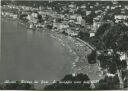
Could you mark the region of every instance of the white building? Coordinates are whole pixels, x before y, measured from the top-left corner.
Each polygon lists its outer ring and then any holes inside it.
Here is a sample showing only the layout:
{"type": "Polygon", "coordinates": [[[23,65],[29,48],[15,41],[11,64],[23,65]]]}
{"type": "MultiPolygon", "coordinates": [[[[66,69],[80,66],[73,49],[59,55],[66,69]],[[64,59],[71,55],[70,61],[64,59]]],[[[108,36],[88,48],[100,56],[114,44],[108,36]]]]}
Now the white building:
{"type": "Polygon", "coordinates": [[[106,6],[107,9],[110,9],[110,6],[106,6]]]}
{"type": "Polygon", "coordinates": [[[116,8],[117,7],[112,6],[111,8],[112,10],[116,8]]]}
{"type": "Polygon", "coordinates": [[[94,6],[90,6],[91,10],[93,7],[94,6]]]}
{"type": "Polygon", "coordinates": [[[85,3],[84,5],[83,5],[79,8],[85,9],[86,7],[85,3]]]}
{"type": "Polygon", "coordinates": [[[123,52],[116,52],[120,55],[120,59],[121,61],[126,60],[127,64],[127,70],[128,68],[128,54],[123,52]]]}
{"type": "Polygon", "coordinates": [[[38,14],[36,13],[32,13],[32,16],[35,18],[39,17],[38,16],[38,14]]]}
{"type": "Polygon", "coordinates": [[[15,13],[13,16],[14,20],[15,19],[18,17],[15,13]]]}
{"type": "Polygon", "coordinates": [[[105,74],[109,77],[114,77],[115,75],[116,74],[107,73],[105,74]]]}
{"type": "Polygon", "coordinates": [[[33,23],[37,23],[39,21],[31,15],[28,15],[27,18],[29,21],[29,22],[33,23]]]}
{"type": "Polygon", "coordinates": [[[95,32],[101,25],[101,22],[99,22],[100,18],[96,17],[98,18],[94,18],[92,28],[95,32]]]}
{"type": "Polygon", "coordinates": [[[126,60],[127,59],[127,55],[125,53],[121,52],[120,54],[120,58],[121,62],[122,60],[126,60]]]}
{"type": "Polygon", "coordinates": [[[126,7],[124,8],[128,10],[128,6],[124,6],[126,7]]]}
{"type": "Polygon", "coordinates": [[[90,37],[94,37],[95,35],[95,33],[94,32],[90,32],[90,37]]]}
{"type": "Polygon", "coordinates": [[[121,22],[119,21],[123,21],[127,19],[128,19],[128,15],[115,15],[115,17],[114,18],[116,23],[121,22]]]}
{"type": "Polygon", "coordinates": [[[123,20],[128,19],[128,16],[126,15],[115,15],[115,19],[125,19],[123,20]]]}
{"type": "Polygon", "coordinates": [[[77,24],[80,24],[81,26],[82,20],[82,16],[80,15],[78,16],[77,17],[77,24]]]}
{"type": "Polygon", "coordinates": [[[86,11],[86,15],[92,14],[91,13],[91,11],[86,11]]]}

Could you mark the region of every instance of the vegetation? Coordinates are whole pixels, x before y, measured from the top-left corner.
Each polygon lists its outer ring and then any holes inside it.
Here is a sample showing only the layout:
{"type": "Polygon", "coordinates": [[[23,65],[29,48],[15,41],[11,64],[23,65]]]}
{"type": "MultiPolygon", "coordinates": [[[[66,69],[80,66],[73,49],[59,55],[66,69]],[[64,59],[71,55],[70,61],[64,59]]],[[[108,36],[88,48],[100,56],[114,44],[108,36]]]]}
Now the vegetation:
{"type": "Polygon", "coordinates": [[[105,24],[103,24],[97,31],[96,35],[93,39],[93,41],[96,47],[96,49],[102,51],[101,55],[98,56],[98,60],[100,61],[100,64],[103,69],[108,69],[108,72],[114,74],[116,74],[117,72],[120,82],[120,84],[122,84],[121,88],[122,87],[123,89],[124,84],[122,76],[122,69],[126,69],[126,61],[121,61],[120,59],[120,55],[116,52],[122,52],[126,53],[128,50],[128,27],[123,24],[113,24],[115,25],[107,23],[105,24]],[[108,54],[109,50],[109,49],[113,50],[111,51],[111,55],[108,54]]]}
{"type": "Polygon", "coordinates": [[[100,80],[96,85],[95,91],[96,90],[114,90],[119,89],[119,79],[117,75],[113,77],[110,77],[106,76],[105,78],[100,80]]]}
{"type": "Polygon", "coordinates": [[[96,33],[96,36],[93,38],[96,40],[100,40],[96,43],[94,43],[97,48],[98,49],[100,50],[113,49],[116,51],[120,51],[125,52],[128,50],[128,41],[127,43],[128,39],[128,27],[123,24],[115,24],[113,25],[109,23],[106,23],[104,24],[100,27],[99,28],[96,33]]]}
{"type": "MultiPolygon", "coordinates": [[[[107,69],[109,73],[114,74],[118,74],[117,76],[111,77],[106,76],[105,78],[99,81],[98,86],[96,86],[96,89],[117,89],[119,84],[121,85],[121,88],[128,87],[124,84],[127,84],[128,80],[127,78],[128,78],[125,73],[127,65],[126,64],[126,60],[121,61],[118,52],[122,52],[127,53],[128,51],[128,27],[121,23],[119,24],[109,23],[105,23],[99,27],[94,37],[90,38],[89,37],[89,32],[85,32],[85,27],[83,28],[84,30],[79,32],[78,36],[79,36],[80,39],[89,41],[92,44],[97,48],[95,49],[101,52],[101,54],[97,57],[96,52],[97,51],[91,51],[93,52],[89,55],[88,56],[88,62],[91,64],[96,62],[96,58],[100,61],[100,65],[103,69],[107,69]],[[110,52],[110,54],[107,53],[110,52]]],[[[90,83],[83,83],[85,81],[89,81],[89,79],[87,75],[81,74],[76,75],[78,76],[67,75],[60,81],[57,82],[51,85],[45,87],[45,89],[49,90],[50,89],[58,90],[61,89],[70,90],[75,89],[91,89],[90,87],[90,83]],[[63,83],[59,83],[62,81],[70,81],[72,82],[67,84],[63,83]],[[81,83],[75,83],[75,81],[80,81],[81,83]]],[[[60,12],[62,11],[62,7],[60,6],[71,4],[68,2],[51,2],[53,3],[45,2],[35,2],[37,1],[31,2],[31,1],[27,3],[26,2],[15,2],[15,4],[20,5],[25,5],[35,7],[39,7],[40,5],[47,6],[52,6],[52,8],[58,12],[60,12]]],[[[84,18],[89,25],[92,25],[93,23],[93,19],[96,15],[93,11],[90,15],[86,16],[84,16],[84,18]]],[[[4,87],[8,89],[8,88],[12,89],[15,87],[17,88],[15,89],[30,87],[28,86],[26,87],[23,85],[19,87],[19,83],[15,83],[17,84],[13,84],[12,88],[10,86],[10,84],[6,84],[8,85],[4,87]]],[[[114,17],[112,14],[111,16],[106,14],[103,18],[105,21],[109,19],[110,20],[114,21],[114,17]]],[[[107,13],[112,12],[115,14],[117,14],[121,11],[117,8],[114,12],[112,11],[107,12],[107,13]]],[[[85,15],[85,11],[79,11],[79,10],[76,12],[82,15],[85,15]]],[[[98,3],[102,3],[103,7],[106,4],[112,5],[111,4],[110,2],[105,3],[101,2],[98,3]]],[[[43,21],[42,20],[42,18],[39,14],[38,17],[39,22],[43,21]]],[[[20,19],[22,19],[23,20],[26,15],[20,15],[20,19]]],[[[50,25],[47,25],[47,28],[52,29],[52,25],[48,24],[50,25]]],[[[74,3],[78,3],[78,5],[82,5],[83,3],[74,2],[74,3]]],[[[90,2],[90,5],[94,5],[95,4],[94,2],[90,2]]],[[[87,10],[91,10],[88,6],[87,4],[87,10]]],[[[64,11],[68,13],[69,13],[68,9],[64,11]]],[[[72,24],[70,24],[70,28],[72,26],[73,28],[72,24]]],[[[58,20],[58,22],[61,22],[61,20],[58,20]]],[[[6,3],[4,2],[4,4],[8,4],[6,3]]],[[[65,32],[62,33],[66,34],[65,32]]],[[[126,3],[121,3],[124,4],[126,3]]]]}
{"type": "Polygon", "coordinates": [[[92,64],[96,63],[96,51],[94,50],[91,52],[92,53],[87,56],[88,58],[88,63],[92,64]]]}
{"type": "Polygon", "coordinates": [[[51,85],[46,86],[44,89],[47,90],[87,90],[91,89],[90,85],[91,85],[89,77],[85,74],[81,74],[83,73],[76,75],[78,76],[73,76],[70,74],[65,76],[61,81],[57,81],[57,82],[51,85]],[[66,82],[70,82],[71,83],[66,83],[66,82]],[[60,83],[63,82],[65,83],[60,83]]]}

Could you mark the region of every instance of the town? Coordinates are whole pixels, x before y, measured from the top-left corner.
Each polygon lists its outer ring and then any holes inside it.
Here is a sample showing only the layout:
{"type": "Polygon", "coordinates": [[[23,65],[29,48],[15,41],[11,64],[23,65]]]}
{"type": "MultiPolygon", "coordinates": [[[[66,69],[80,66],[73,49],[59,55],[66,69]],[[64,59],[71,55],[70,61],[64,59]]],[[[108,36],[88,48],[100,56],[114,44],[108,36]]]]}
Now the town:
{"type": "MultiPolygon", "coordinates": [[[[60,39],[60,43],[65,46],[68,46],[68,50],[72,52],[73,55],[75,55],[75,62],[72,63],[73,71],[72,75],[67,77],[68,81],[71,76],[72,79],[69,81],[82,81],[91,81],[88,79],[94,80],[99,80],[95,83],[90,82],[78,87],[77,84],[70,83],[69,88],[70,89],[66,88],[67,84],[61,84],[62,86],[56,83],[52,85],[44,87],[47,89],[66,89],[71,90],[74,86],[77,89],[92,89],[97,90],[101,89],[104,90],[108,89],[112,90],[117,89],[123,89],[128,88],[128,2],[126,1],[58,1],[50,0],[48,1],[2,1],[1,12],[1,16],[4,17],[15,20],[18,20],[22,25],[23,23],[28,30],[37,31],[45,31],[49,33],[54,37],[60,39]],[[94,79],[93,74],[98,74],[98,76],[94,79]],[[89,70],[93,70],[94,68],[95,72],[93,71],[89,73],[89,70]],[[91,65],[90,68],[86,67],[87,65],[91,65]],[[87,74],[89,78],[85,75],[82,74],[87,74]],[[78,74],[82,72],[80,75],[78,74]]],[[[63,77],[62,81],[66,81],[66,77],[65,75],[65,80],[63,77]]]]}

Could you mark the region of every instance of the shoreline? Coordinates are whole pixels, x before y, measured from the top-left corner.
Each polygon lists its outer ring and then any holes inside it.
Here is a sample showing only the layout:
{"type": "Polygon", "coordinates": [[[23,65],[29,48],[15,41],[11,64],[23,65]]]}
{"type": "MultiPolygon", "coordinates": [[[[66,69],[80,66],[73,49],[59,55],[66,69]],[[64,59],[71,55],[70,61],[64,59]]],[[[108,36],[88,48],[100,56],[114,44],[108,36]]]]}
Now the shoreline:
{"type": "MultiPolygon", "coordinates": [[[[72,66],[71,73],[74,75],[81,73],[87,74],[91,80],[99,79],[101,78],[97,77],[95,79],[96,72],[91,71],[92,69],[94,70],[98,69],[97,66],[98,68],[97,64],[92,64],[94,65],[88,64],[88,62],[87,58],[86,58],[89,53],[91,53],[92,49],[87,45],[89,43],[85,44],[84,42],[80,41],[80,39],[71,37],[72,36],[66,36],[62,34],[59,33],[59,35],[57,32],[49,30],[45,30],[44,28],[44,31],[43,30],[43,28],[40,28],[39,32],[40,30],[44,32],[45,33],[48,33],[49,37],[53,38],[54,39],[58,42],[60,43],[60,45],[66,49],[66,53],[67,51],[74,60],[71,63],[72,66]],[[94,76],[91,75],[94,74],[94,76]]],[[[24,28],[27,28],[25,24],[19,21],[19,19],[16,19],[8,18],[12,20],[17,20],[17,22],[24,26],[26,27],[24,28]]],[[[30,29],[28,30],[32,31],[34,30],[30,29]]],[[[37,31],[36,29],[35,31],[37,31]]]]}

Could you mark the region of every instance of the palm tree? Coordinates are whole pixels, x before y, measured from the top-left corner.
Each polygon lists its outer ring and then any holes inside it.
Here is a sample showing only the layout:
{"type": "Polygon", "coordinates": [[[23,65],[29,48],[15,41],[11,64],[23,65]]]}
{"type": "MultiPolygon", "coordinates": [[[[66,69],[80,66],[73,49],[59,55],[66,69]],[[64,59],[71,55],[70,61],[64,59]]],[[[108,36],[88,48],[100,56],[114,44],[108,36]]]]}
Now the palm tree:
{"type": "MultiPolygon", "coordinates": [[[[111,62],[116,66],[112,66],[116,69],[116,72],[118,75],[120,83],[120,87],[121,89],[124,88],[124,83],[122,77],[122,69],[120,67],[121,64],[120,63],[121,61],[119,57],[117,57],[118,55],[117,53],[118,51],[125,52],[128,50],[128,48],[124,46],[128,46],[128,27],[123,24],[117,24],[113,25],[109,24],[111,25],[102,25],[97,31],[95,39],[100,40],[98,44],[96,45],[97,49],[99,49],[103,51],[104,50],[112,49],[113,51],[112,61],[111,62]]],[[[110,61],[110,59],[107,60],[110,61]]],[[[102,59],[101,62],[102,64],[102,59]]],[[[112,64],[107,64],[110,65],[112,64]]],[[[104,60],[104,57],[103,58],[104,60]]]]}

